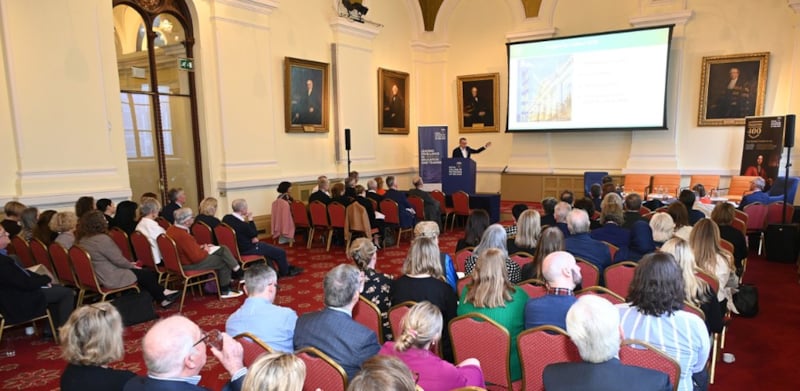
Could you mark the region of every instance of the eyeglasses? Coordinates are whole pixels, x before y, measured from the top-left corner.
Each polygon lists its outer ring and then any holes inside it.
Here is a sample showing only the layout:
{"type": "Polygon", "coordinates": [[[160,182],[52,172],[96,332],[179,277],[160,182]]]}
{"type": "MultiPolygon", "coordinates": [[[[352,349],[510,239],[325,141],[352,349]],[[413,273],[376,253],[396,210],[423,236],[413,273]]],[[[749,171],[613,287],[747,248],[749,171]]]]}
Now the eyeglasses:
{"type": "Polygon", "coordinates": [[[219,330],[214,329],[208,332],[203,332],[201,338],[191,346],[194,347],[204,342],[208,345],[214,347],[218,350],[222,351],[222,336],[219,330]]]}

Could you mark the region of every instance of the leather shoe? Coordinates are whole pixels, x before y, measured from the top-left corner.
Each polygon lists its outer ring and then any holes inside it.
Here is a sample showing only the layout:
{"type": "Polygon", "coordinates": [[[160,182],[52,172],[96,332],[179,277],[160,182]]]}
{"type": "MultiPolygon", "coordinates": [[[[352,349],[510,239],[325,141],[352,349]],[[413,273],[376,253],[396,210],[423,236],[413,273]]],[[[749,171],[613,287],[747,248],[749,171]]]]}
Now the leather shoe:
{"type": "Polygon", "coordinates": [[[305,270],[303,269],[298,267],[292,266],[289,268],[288,275],[289,276],[295,276],[300,274],[305,270]]]}

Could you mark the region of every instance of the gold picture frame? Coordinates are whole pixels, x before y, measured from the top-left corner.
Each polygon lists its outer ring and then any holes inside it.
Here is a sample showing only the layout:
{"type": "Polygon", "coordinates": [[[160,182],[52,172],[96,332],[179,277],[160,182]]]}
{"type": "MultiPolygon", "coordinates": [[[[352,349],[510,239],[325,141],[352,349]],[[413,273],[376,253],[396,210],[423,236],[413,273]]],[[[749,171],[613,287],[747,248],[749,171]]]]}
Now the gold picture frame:
{"type": "Polygon", "coordinates": [[[701,87],[698,114],[698,126],[733,126],[744,125],[745,117],[763,115],[768,66],[769,52],[729,55],[721,56],[703,57],[701,81],[701,87]]]}
{"type": "Polygon", "coordinates": [[[457,76],[457,90],[459,114],[459,129],[461,133],[499,132],[499,73],[457,76]]]}
{"type": "Polygon", "coordinates": [[[287,133],[324,133],[329,131],[330,94],[329,85],[329,64],[325,63],[288,57],[285,57],[284,66],[284,93],[285,115],[285,127],[287,133]]]}
{"type": "Polygon", "coordinates": [[[378,93],[379,111],[378,116],[379,134],[409,134],[409,110],[410,106],[409,99],[409,73],[378,68],[378,93]]]}

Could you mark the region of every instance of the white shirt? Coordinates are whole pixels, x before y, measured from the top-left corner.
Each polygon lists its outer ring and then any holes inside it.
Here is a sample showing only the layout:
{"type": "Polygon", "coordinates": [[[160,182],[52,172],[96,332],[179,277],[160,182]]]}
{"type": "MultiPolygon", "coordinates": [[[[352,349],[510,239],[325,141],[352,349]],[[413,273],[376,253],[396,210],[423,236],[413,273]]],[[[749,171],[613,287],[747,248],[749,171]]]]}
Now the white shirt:
{"type": "Polygon", "coordinates": [[[468,153],[466,149],[467,148],[459,148],[461,152],[462,156],[462,157],[466,158],[468,157],[468,153]]]}
{"type": "Polygon", "coordinates": [[[165,230],[154,220],[144,216],[139,222],[136,227],[136,231],[140,232],[146,236],[150,245],[153,257],[156,264],[160,264],[162,259],[157,243],[157,237],[162,234],[166,234],[165,230]]]}

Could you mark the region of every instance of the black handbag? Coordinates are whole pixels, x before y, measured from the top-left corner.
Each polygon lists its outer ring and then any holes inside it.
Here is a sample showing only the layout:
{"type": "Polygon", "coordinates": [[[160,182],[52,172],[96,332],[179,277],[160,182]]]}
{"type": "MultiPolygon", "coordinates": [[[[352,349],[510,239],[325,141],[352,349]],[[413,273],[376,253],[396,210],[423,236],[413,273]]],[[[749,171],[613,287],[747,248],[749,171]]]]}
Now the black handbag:
{"type": "Polygon", "coordinates": [[[743,284],[738,287],[738,292],[733,295],[733,299],[734,305],[739,313],[740,316],[747,317],[755,317],[758,313],[759,309],[758,298],[758,290],[754,285],[748,284],[743,284]]]}
{"type": "Polygon", "coordinates": [[[153,305],[153,297],[147,292],[143,291],[135,294],[125,294],[113,300],[111,304],[115,306],[121,315],[125,327],[149,321],[158,318],[153,305]]]}

